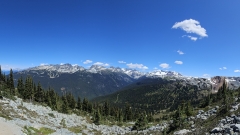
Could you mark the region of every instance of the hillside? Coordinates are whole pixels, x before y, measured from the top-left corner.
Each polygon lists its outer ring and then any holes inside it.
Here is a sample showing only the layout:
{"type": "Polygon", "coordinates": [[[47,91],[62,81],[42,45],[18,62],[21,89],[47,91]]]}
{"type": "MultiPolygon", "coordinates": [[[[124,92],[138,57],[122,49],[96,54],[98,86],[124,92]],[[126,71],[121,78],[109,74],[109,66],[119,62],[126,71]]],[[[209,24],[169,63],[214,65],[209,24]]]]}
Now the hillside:
{"type": "MultiPolygon", "coordinates": [[[[136,82],[112,94],[104,96],[98,97],[92,100],[92,102],[103,102],[106,100],[115,105],[122,107],[127,103],[130,103],[132,107],[144,110],[148,110],[152,112],[158,112],[165,109],[175,110],[179,104],[180,104],[184,101],[188,101],[190,100],[193,105],[199,105],[201,99],[209,94],[218,92],[218,89],[222,86],[224,81],[227,80],[228,82],[228,86],[235,89],[239,87],[239,80],[229,81],[231,79],[223,77],[217,76],[210,79],[200,78],[172,78],[168,77],[162,78],[141,78],[136,82]]],[[[238,77],[234,79],[239,79],[238,77]]]]}
{"type": "Polygon", "coordinates": [[[183,100],[188,101],[186,100],[190,100],[195,104],[197,104],[199,100],[200,99],[204,96],[210,91],[210,87],[208,87],[204,88],[200,90],[199,91],[197,86],[189,84],[189,83],[179,80],[164,79],[160,78],[155,79],[145,78],[119,91],[109,95],[96,98],[91,101],[96,102],[102,102],[106,100],[115,105],[120,106],[124,106],[126,102],[127,103],[130,103],[133,108],[139,108],[143,110],[148,110],[154,112],[165,109],[172,109],[170,110],[176,109],[176,108],[183,100]]]}
{"type": "Polygon", "coordinates": [[[118,72],[112,72],[108,70],[103,70],[98,73],[96,73],[95,69],[101,67],[93,66],[89,71],[76,68],[78,70],[74,70],[74,67],[71,65],[65,65],[65,67],[60,70],[61,69],[55,70],[50,70],[47,68],[33,68],[26,70],[20,72],[14,73],[14,78],[16,78],[15,83],[17,82],[17,78],[18,80],[22,76],[24,80],[27,76],[32,76],[33,79],[37,84],[39,80],[45,89],[49,87],[53,88],[54,90],[60,94],[63,94],[61,93],[63,89],[68,92],[71,92],[75,97],[79,96],[82,98],[86,97],[86,98],[90,99],[99,96],[105,95],[111,93],[112,93],[125,86],[126,86],[134,81],[134,79],[125,74],[118,72]],[[72,70],[68,68],[73,68],[72,70]],[[65,71],[63,70],[66,69],[65,71]]]}

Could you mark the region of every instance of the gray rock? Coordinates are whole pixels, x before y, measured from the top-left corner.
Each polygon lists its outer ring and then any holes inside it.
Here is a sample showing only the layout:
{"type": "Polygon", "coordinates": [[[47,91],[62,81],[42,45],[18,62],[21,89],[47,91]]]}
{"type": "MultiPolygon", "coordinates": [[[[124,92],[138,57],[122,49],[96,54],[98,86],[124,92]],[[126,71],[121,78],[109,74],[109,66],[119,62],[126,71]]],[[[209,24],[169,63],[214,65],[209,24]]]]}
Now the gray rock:
{"type": "Polygon", "coordinates": [[[201,116],[202,121],[203,120],[206,120],[208,118],[205,116],[201,116]]]}

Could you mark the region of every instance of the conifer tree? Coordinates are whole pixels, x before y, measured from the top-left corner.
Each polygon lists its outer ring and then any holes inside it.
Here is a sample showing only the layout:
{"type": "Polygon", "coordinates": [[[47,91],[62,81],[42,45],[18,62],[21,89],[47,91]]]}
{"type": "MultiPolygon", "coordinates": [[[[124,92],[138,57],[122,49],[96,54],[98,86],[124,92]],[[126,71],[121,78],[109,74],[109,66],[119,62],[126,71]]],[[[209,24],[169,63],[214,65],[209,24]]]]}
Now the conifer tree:
{"type": "Polygon", "coordinates": [[[193,109],[191,105],[190,100],[187,104],[185,112],[187,116],[192,116],[193,114],[193,109]]]}
{"type": "MultiPolygon", "coordinates": [[[[6,77],[6,83],[8,90],[10,88],[10,84],[9,77],[6,77]]],[[[9,94],[10,94],[10,93],[9,92],[9,94]]]]}
{"type": "Polygon", "coordinates": [[[40,83],[39,81],[38,83],[35,95],[35,100],[38,102],[43,102],[44,96],[44,92],[40,83]]]}
{"type": "Polygon", "coordinates": [[[87,112],[90,113],[94,112],[93,111],[93,106],[89,101],[87,107],[87,112]]]}
{"type": "Polygon", "coordinates": [[[46,91],[45,96],[45,103],[51,108],[52,108],[52,104],[50,94],[50,88],[46,91]]]}
{"type": "Polygon", "coordinates": [[[10,69],[9,82],[9,84],[10,94],[15,96],[15,90],[14,86],[13,73],[12,69],[10,69]]]}
{"type": "Polygon", "coordinates": [[[76,102],[73,95],[71,93],[67,93],[66,97],[67,95],[67,99],[69,106],[69,108],[74,109],[75,109],[76,105],[76,102]]]}
{"type": "Polygon", "coordinates": [[[123,122],[123,115],[122,110],[121,108],[118,112],[118,120],[120,123],[123,122]]]}
{"type": "Polygon", "coordinates": [[[33,95],[33,82],[31,77],[27,77],[25,81],[25,89],[24,93],[25,91],[24,95],[24,99],[29,99],[31,102],[33,95]]]}
{"type": "Polygon", "coordinates": [[[103,114],[104,116],[108,116],[110,112],[109,108],[110,110],[109,104],[106,100],[104,103],[103,110],[103,114]]]}
{"type": "Polygon", "coordinates": [[[132,119],[132,110],[129,104],[126,104],[125,109],[124,120],[127,121],[131,121],[132,119]]]}
{"type": "Polygon", "coordinates": [[[63,113],[67,114],[68,112],[68,103],[66,97],[67,96],[62,96],[62,104],[61,109],[62,113],[63,113]]]}
{"type": "Polygon", "coordinates": [[[99,110],[100,109],[97,109],[94,114],[94,123],[97,125],[99,125],[101,120],[101,116],[99,110]]]}
{"type": "Polygon", "coordinates": [[[78,97],[77,103],[77,107],[80,111],[82,108],[82,106],[81,99],[82,98],[78,97]]]}
{"type": "Polygon", "coordinates": [[[83,112],[84,111],[87,111],[88,109],[88,101],[85,97],[83,100],[82,107],[83,112]]]}
{"type": "Polygon", "coordinates": [[[6,82],[6,77],[5,72],[2,77],[4,82],[6,82]]]}
{"type": "Polygon", "coordinates": [[[22,97],[23,98],[25,88],[24,90],[24,88],[23,79],[21,75],[21,78],[18,79],[17,88],[18,92],[21,98],[22,97]]]}
{"type": "Polygon", "coordinates": [[[147,116],[147,121],[149,122],[153,122],[154,120],[152,113],[148,113],[147,116]]]}
{"type": "Polygon", "coordinates": [[[140,117],[139,117],[137,121],[133,127],[134,130],[142,130],[146,128],[148,122],[147,119],[146,113],[142,113],[140,117]]]}
{"type": "Polygon", "coordinates": [[[53,89],[50,89],[49,92],[49,96],[51,101],[52,109],[55,109],[53,110],[57,109],[57,95],[53,89]]]}

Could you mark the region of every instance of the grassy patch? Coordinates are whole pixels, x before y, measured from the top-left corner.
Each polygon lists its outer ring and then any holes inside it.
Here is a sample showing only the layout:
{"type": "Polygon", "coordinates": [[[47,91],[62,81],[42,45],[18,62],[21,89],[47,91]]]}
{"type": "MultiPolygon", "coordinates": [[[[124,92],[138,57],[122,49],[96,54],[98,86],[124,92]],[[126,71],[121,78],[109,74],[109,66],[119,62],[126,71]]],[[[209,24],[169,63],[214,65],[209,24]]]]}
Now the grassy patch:
{"type": "Polygon", "coordinates": [[[0,106],[0,117],[2,117],[8,120],[12,120],[12,118],[7,115],[11,112],[8,110],[4,110],[2,106],[2,103],[0,106]]]}
{"type": "Polygon", "coordinates": [[[71,127],[67,129],[70,131],[76,133],[81,133],[82,129],[82,127],[78,126],[76,127],[71,127]]]}
{"type": "Polygon", "coordinates": [[[55,131],[51,129],[44,127],[43,127],[39,129],[33,128],[35,127],[30,127],[24,126],[24,128],[23,132],[28,135],[48,135],[54,133],[55,131]]]}
{"type": "Polygon", "coordinates": [[[12,120],[12,118],[8,116],[1,113],[0,112],[0,117],[2,117],[8,120],[12,120]]]}
{"type": "Polygon", "coordinates": [[[42,135],[46,135],[56,132],[52,129],[46,128],[47,127],[43,127],[39,129],[40,133],[44,134],[42,135]]]}

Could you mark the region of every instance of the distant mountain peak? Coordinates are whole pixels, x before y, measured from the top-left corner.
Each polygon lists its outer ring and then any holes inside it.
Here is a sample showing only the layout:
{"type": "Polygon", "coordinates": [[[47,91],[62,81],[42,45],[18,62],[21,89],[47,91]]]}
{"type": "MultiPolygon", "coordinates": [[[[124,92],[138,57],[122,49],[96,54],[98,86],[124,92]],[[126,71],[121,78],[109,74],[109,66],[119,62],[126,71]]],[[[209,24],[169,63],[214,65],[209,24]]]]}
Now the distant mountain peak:
{"type": "Polygon", "coordinates": [[[61,73],[74,73],[78,71],[84,70],[84,68],[80,66],[76,65],[72,65],[68,63],[64,64],[58,64],[54,65],[52,64],[46,65],[42,65],[35,67],[26,69],[26,71],[33,71],[42,70],[53,71],[61,73]]]}
{"type": "Polygon", "coordinates": [[[89,68],[88,69],[81,66],[79,66],[76,64],[74,65],[67,63],[63,64],[56,64],[42,65],[26,69],[21,72],[28,72],[32,71],[34,72],[41,71],[41,74],[46,71],[46,72],[50,72],[47,74],[49,74],[51,78],[58,77],[59,77],[60,74],[65,73],[69,73],[71,74],[80,71],[85,71],[91,73],[102,73],[102,71],[107,71],[112,72],[125,74],[134,79],[137,79],[145,76],[146,77],[150,78],[169,77],[183,77],[180,73],[173,71],[153,70],[155,71],[149,72],[144,72],[134,69],[128,68],[112,67],[114,66],[108,67],[107,67],[100,65],[93,65],[89,68]],[[52,76],[53,72],[56,73],[56,76],[52,76]]]}

